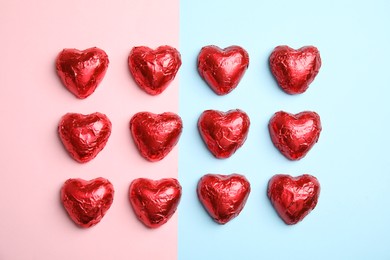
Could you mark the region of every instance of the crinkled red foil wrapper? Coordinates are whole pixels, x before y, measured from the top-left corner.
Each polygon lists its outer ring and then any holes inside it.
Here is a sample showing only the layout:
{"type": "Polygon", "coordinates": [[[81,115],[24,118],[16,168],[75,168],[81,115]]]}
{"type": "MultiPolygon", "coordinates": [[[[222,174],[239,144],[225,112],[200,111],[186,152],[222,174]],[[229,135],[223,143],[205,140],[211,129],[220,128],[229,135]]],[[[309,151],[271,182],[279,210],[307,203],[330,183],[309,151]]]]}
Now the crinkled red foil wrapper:
{"type": "Polygon", "coordinates": [[[280,111],[275,113],[269,122],[269,130],[271,139],[276,148],[287,158],[291,160],[299,160],[306,156],[306,155],[318,141],[322,128],[320,118],[317,113],[310,111],[305,111],[294,115],[283,111],[280,111]]]}
{"type": "Polygon", "coordinates": [[[134,180],[131,184],[129,190],[129,199],[133,209],[138,219],[146,226],[150,228],[157,228],[166,223],[172,216],[175,212],[179,204],[181,198],[182,190],[181,186],[177,180],[172,178],[168,178],[159,180],[153,180],[144,178],[140,178],[134,180]]]}
{"type": "Polygon", "coordinates": [[[104,77],[109,64],[109,60],[107,54],[99,48],[94,47],[82,51],[75,49],[65,49],[57,55],[56,64],[57,74],[58,74],[62,82],[69,91],[74,94],[77,98],[84,99],[93,93],[104,77]]]}
{"type": "Polygon", "coordinates": [[[101,178],[98,178],[88,181],[80,179],[68,179],[64,184],[61,190],[61,201],[70,218],[79,226],[84,228],[88,228],[95,225],[101,221],[113,202],[114,192],[113,186],[107,179],[101,178]]]}
{"type": "Polygon", "coordinates": [[[85,163],[96,157],[97,155],[105,146],[111,133],[111,129],[112,125],[107,116],[98,112],[92,114],[86,115],[75,113],[66,113],[61,119],[58,128],[60,138],[65,148],[73,159],[80,163],[85,163]]]}
{"type": "Polygon", "coordinates": [[[208,148],[215,157],[220,159],[229,158],[243,145],[248,135],[250,124],[250,120],[248,116],[244,111],[237,109],[225,112],[214,110],[207,110],[202,113],[198,120],[198,128],[202,138],[208,148]]]}
{"type": "Polygon", "coordinates": [[[198,56],[198,71],[200,75],[210,87],[217,95],[225,95],[229,93],[234,89],[235,89],[244,75],[249,65],[249,55],[241,46],[232,46],[222,49],[213,45],[209,45],[202,48],[198,56]]]}
{"type": "Polygon", "coordinates": [[[277,46],[270,55],[269,62],[271,71],[280,87],[287,93],[292,95],[295,94],[300,94],[306,91],[317,75],[321,66],[321,61],[320,54],[317,48],[313,46],[306,46],[297,50],[293,49],[288,46],[282,45],[284,46],[277,46]]]}
{"type": "Polygon", "coordinates": [[[178,50],[170,46],[161,46],[154,50],[144,46],[139,46],[132,49],[129,55],[128,60],[129,69],[137,85],[147,93],[151,95],[158,95],[164,91],[174,79],[182,63],[181,60],[181,56],[178,50]]]}
{"type": "Polygon", "coordinates": [[[288,175],[279,174],[272,177],[269,182],[268,187],[268,196],[278,214],[286,224],[293,225],[301,221],[316,207],[320,193],[320,185],[317,179],[313,176],[306,174],[296,177],[292,177],[288,175]]]}
{"type": "Polygon", "coordinates": [[[238,174],[225,175],[217,174],[206,174],[199,180],[197,190],[198,198],[208,213],[213,219],[216,222],[220,224],[225,224],[240,214],[244,207],[251,190],[249,181],[242,175],[238,174]]]}
{"type": "Polygon", "coordinates": [[[142,156],[149,161],[154,162],[159,161],[166,157],[178,142],[182,132],[183,124],[181,119],[176,113],[167,112],[160,114],[156,114],[148,112],[139,112],[132,117],[130,121],[130,130],[134,141],[141,155],[142,156]]]}

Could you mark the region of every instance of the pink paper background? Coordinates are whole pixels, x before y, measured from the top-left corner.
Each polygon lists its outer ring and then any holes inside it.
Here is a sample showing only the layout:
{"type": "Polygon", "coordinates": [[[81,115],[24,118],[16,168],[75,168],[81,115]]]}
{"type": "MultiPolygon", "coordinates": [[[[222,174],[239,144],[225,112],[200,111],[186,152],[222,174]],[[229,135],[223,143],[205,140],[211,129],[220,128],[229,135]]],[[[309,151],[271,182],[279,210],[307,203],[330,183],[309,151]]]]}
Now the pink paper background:
{"type": "Polygon", "coordinates": [[[153,48],[167,44],[178,48],[179,18],[179,0],[158,1],[94,1],[90,0],[50,1],[46,0],[32,1],[0,1],[0,34],[2,39],[0,43],[0,85],[1,89],[0,102],[1,123],[0,132],[1,143],[0,236],[0,260],[35,259],[96,259],[177,259],[177,213],[167,224],[156,230],[147,229],[135,217],[127,198],[129,184],[134,178],[145,177],[157,179],[167,177],[177,177],[177,147],[162,162],[150,163],[140,157],[131,139],[128,124],[132,115],[140,110],[158,113],[167,111],[178,112],[178,77],[162,95],[155,97],[149,96],[136,86],[129,73],[127,66],[127,56],[132,46],[145,45],[153,48]],[[59,192],[63,182],[69,178],[91,179],[104,176],[113,183],[115,190],[114,203],[101,222],[96,226],[89,229],[79,229],[68,217],[60,202],[59,192]],[[68,112],[88,114],[97,111],[105,113],[113,123],[112,133],[105,148],[95,159],[86,164],[80,164],[72,160],[65,151],[57,135],[57,124],[62,115],[68,112]],[[105,50],[109,57],[110,64],[105,77],[95,93],[85,100],[78,100],[63,87],[55,72],[54,62],[57,55],[63,48],[84,49],[95,46],[105,50]]]}

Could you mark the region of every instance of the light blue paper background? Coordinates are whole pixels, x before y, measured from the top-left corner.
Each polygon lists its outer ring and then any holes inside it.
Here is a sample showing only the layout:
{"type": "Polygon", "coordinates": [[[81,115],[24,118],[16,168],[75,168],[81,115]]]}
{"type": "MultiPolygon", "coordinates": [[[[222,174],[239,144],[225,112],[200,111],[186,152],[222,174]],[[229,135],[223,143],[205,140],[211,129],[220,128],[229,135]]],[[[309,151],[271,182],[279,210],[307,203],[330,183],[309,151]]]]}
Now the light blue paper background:
{"type": "Polygon", "coordinates": [[[183,195],[179,210],[179,260],[238,259],[390,259],[390,165],[389,151],[390,143],[390,86],[389,82],[390,68],[390,1],[262,1],[182,0],[180,4],[180,46],[183,62],[180,72],[180,114],[184,122],[184,128],[179,147],[179,178],[183,188],[183,195]],[[308,173],[318,177],[322,187],[318,206],[302,222],[294,226],[286,226],[276,214],[266,195],[267,182],[273,175],[280,173],[297,175],[308,173]],[[251,181],[252,191],[244,209],[238,217],[225,225],[219,225],[212,221],[200,204],[196,195],[196,186],[200,177],[208,173],[242,173],[251,181]],[[274,148],[270,140],[267,126],[269,118],[278,110],[296,113],[306,110],[316,111],[321,117],[323,128],[319,141],[304,159],[296,162],[288,161],[274,148]],[[321,51],[322,67],[319,74],[306,93],[296,96],[287,95],[278,88],[269,70],[268,56],[276,45],[287,45],[297,48],[307,45],[315,45],[321,51]],[[251,126],[247,142],[231,158],[224,160],[215,159],[204,145],[196,126],[199,115],[206,109],[228,110],[238,108],[247,112],[251,120],[251,126]],[[232,45],[239,45],[246,49],[250,56],[250,66],[238,87],[227,96],[216,96],[197,73],[196,60],[201,47],[210,44],[226,47],[232,45]]]}

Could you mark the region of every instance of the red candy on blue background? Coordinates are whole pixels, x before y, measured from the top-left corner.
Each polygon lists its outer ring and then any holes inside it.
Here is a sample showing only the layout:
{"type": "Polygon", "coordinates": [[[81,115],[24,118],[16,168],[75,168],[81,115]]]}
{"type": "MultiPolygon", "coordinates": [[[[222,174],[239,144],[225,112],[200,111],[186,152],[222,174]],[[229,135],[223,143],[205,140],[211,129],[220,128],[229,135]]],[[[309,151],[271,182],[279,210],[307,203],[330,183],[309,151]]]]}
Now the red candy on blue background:
{"type": "Polygon", "coordinates": [[[317,113],[310,111],[304,111],[297,114],[291,114],[283,111],[279,111],[274,114],[270,120],[268,126],[271,139],[275,147],[287,158],[291,160],[299,160],[305,157],[306,155],[318,141],[322,128],[320,118],[317,113]]]}
{"type": "Polygon", "coordinates": [[[223,159],[228,158],[234,154],[244,143],[248,135],[250,124],[250,120],[248,116],[244,111],[237,109],[224,112],[216,110],[205,110],[200,116],[198,120],[198,129],[203,140],[209,150],[216,158],[223,159]]]}
{"type": "Polygon", "coordinates": [[[313,176],[306,174],[295,177],[283,174],[278,174],[271,178],[268,184],[268,196],[273,206],[278,214],[287,225],[294,225],[301,221],[316,207],[320,193],[320,185],[317,179],[313,176]]]}
{"type": "Polygon", "coordinates": [[[220,174],[206,174],[198,181],[197,191],[198,197],[204,208],[213,219],[216,222],[220,224],[225,224],[238,216],[243,209],[251,191],[251,187],[249,182],[243,175],[237,174],[224,175],[220,174]]]}
{"type": "Polygon", "coordinates": [[[217,95],[226,95],[235,89],[244,75],[249,65],[249,55],[241,46],[230,46],[223,49],[213,45],[208,46],[204,46],[201,50],[198,56],[198,71],[200,75],[210,87],[217,95]]]}
{"type": "Polygon", "coordinates": [[[313,46],[305,46],[297,50],[293,49],[288,46],[282,45],[284,46],[277,46],[272,52],[269,58],[269,63],[271,71],[281,89],[288,94],[300,94],[306,91],[317,75],[321,67],[321,59],[320,54],[317,48],[313,46]]]}

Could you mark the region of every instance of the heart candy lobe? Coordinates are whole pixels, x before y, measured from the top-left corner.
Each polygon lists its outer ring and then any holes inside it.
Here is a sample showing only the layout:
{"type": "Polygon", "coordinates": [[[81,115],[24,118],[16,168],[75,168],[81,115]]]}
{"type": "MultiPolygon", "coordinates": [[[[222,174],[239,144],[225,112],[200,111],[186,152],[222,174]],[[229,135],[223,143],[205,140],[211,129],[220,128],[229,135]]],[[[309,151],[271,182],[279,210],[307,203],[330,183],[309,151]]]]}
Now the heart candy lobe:
{"type": "Polygon", "coordinates": [[[66,113],[61,119],[58,128],[59,136],[65,148],[73,159],[80,163],[85,163],[96,157],[97,155],[105,146],[111,133],[111,123],[107,116],[96,111],[95,113],[86,115],[75,113],[66,113]]]}
{"type": "Polygon", "coordinates": [[[277,46],[272,52],[269,58],[269,63],[272,74],[283,91],[291,95],[304,93],[306,91],[317,75],[321,66],[321,59],[320,54],[317,48],[313,46],[305,46],[297,50],[293,49],[288,46],[282,45],[284,46],[277,46]]]}
{"type": "Polygon", "coordinates": [[[157,228],[166,223],[172,216],[175,212],[179,204],[181,197],[182,189],[177,179],[169,178],[158,180],[154,180],[143,178],[132,180],[129,190],[129,199],[134,212],[139,220],[146,226],[150,228],[157,228]]]}
{"type": "Polygon", "coordinates": [[[275,147],[287,158],[291,160],[299,160],[306,156],[306,155],[318,141],[322,128],[320,118],[317,113],[309,111],[305,111],[294,115],[283,111],[280,111],[275,113],[270,120],[268,125],[271,139],[275,147]]]}
{"type": "Polygon", "coordinates": [[[78,98],[84,99],[91,95],[104,78],[109,64],[109,60],[107,54],[99,48],[94,47],[82,51],[75,49],[65,49],[59,53],[56,59],[56,67],[57,73],[65,87],[78,98]]]}
{"type": "Polygon", "coordinates": [[[213,219],[216,222],[220,224],[225,224],[234,218],[238,216],[244,207],[251,190],[249,181],[242,175],[238,174],[225,175],[217,174],[206,174],[198,181],[197,191],[198,197],[205,209],[213,219]]]}
{"type": "Polygon", "coordinates": [[[244,75],[249,65],[249,55],[241,46],[232,46],[222,49],[213,45],[209,45],[202,48],[198,56],[198,71],[200,75],[210,87],[217,95],[226,95],[235,89],[244,75]]]}
{"type": "Polygon", "coordinates": [[[106,179],[100,177],[89,181],[78,179],[68,179],[62,186],[60,195],[62,203],[69,216],[74,222],[74,223],[83,228],[88,228],[95,225],[101,221],[110,207],[113,201],[114,191],[113,185],[106,179]]]}
{"type": "Polygon", "coordinates": [[[134,47],[129,54],[128,61],[129,70],[138,86],[150,95],[158,95],[164,91],[174,79],[181,65],[181,56],[178,50],[172,47],[164,45],[166,46],[161,46],[154,50],[145,46],[134,47]]]}
{"type": "Polygon", "coordinates": [[[293,225],[301,221],[316,207],[320,193],[320,185],[317,179],[313,176],[306,174],[296,177],[292,177],[288,175],[278,174],[271,178],[268,185],[268,196],[273,206],[278,214],[285,223],[289,225],[293,225]]]}

